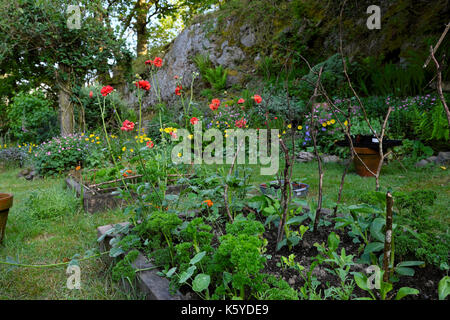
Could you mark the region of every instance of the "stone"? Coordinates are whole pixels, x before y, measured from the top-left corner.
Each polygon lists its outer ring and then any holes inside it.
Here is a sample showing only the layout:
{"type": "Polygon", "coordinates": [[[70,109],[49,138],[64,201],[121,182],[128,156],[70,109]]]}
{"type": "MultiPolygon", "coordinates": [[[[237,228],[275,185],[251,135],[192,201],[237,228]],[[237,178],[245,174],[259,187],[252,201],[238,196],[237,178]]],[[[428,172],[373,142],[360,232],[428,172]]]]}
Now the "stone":
{"type": "Polygon", "coordinates": [[[430,162],[435,162],[435,164],[438,158],[437,156],[432,156],[426,159],[430,162]]]}
{"type": "Polygon", "coordinates": [[[428,160],[424,159],[415,164],[415,167],[423,167],[427,165],[429,163],[428,160]]]}
{"type": "Polygon", "coordinates": [[[311,161],[315,159],[315,157],[314,153],[301,151],[301,152],[298,153],[296,159],[299,162],[307,162],[311,161]]]}
{"type": "Polygon", "coordinates": [[[249,28],[247,29],[246,29],[243,35],[240,40],[241,44],[246,47],[248,48],[254,46],[256,42],[256,36],[253,30],[249,28]]]}
{"type": "Polygon", "coordinates": [[[296,278],[292,277],[288,280],[288,282],[290,285],[294,285],[295,283],[295,279],[296,278]]]}
{"type": "Polygon", "coordinates": [[[436,160],[434,161],[438,164],[445,164],[450,163],[450,152],[439,152],[439,153],[436,160]]]}
{"type": "Polygon", "coordinates": [[[323,156],[322,157],[322,161],[325,163],[336,163],[341,161],[341,160],[338,156],[332,155],[325,155],[323,156]]]}

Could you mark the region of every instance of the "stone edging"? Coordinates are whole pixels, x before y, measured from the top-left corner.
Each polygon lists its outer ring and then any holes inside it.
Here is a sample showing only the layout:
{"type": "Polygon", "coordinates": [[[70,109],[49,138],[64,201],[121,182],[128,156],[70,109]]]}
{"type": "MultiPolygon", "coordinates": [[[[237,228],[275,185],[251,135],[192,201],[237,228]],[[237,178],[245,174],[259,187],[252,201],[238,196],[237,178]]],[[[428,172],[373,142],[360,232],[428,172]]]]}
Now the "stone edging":
{"type": "MultiPolygon", "coordinates": [[[[172,297],[169,292],[169,282],[168,280],[157,275],[158,269],[154,269],[152,270],[148,270],[137,272],[136,275],[134,286],[140,292],[144,294],[147,300],[187,300],[178,290],[172,297]]],[[[138,257],[132,264],[132,267],[136,269],[151,268],[155,266],[150,262],[147,259],[141,252],[138,257]]],[[[107,252],[110,248],[109,243],[113,236],[107,235],[99,244],[101,252],[107,252]]],[[[99,238],[115,225],[106,225],[97,228],[97,234],[99,238]]],[[[108,264],[112,264],[114,259],[108,256],[103,256],[103,260],[108,264]]],[[[126,281],[122,281],[122,285],[126,291],[130,291],[130,286],[126,281]]],[[[128,223],[120,223],[122,226],[128,223]]]]}

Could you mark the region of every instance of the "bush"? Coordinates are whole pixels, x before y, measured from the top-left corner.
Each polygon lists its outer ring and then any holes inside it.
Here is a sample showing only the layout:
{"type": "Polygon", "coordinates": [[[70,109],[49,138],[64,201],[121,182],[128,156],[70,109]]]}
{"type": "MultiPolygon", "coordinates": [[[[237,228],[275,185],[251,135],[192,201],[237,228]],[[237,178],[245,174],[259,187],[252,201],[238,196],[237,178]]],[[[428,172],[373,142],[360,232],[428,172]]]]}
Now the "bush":
{"type": "Polygon", "coordinates": [[[7,115],[9,122],[9,126],[12,134],[20,143],[27,142],[40,143],[56,135],[59,131],[56,111],[52,108],[51,103],[42,92],[36,92],[32,94],[24,93],[23,92],[18,94],[12,99],[12,103],[8,107],[7,115]]]}
{"type": "Polygon", "coordinates": [[[53,139],[38,146],[34,154],[33,160],[36,170],[42,175],[54,175],[75,167],[80,164],[82,164],[85,159],[90,153],[89,149],[93,148],[80,134],[66,136],[54,137],[53,139]]]}
{"type": "Polygon", "coordinates": [[[37,219],[52,219],[76,212],[80,203],[71,191],[66,190],[62,190],[60,185],[58,185],[44,191],[32,191],[24,202],[26,211],[31,214],[31,216],[37,219]]]}
{"type": "Polygon", "coordinates": [[[0,163],[8,167],[11,166],[11,167],[16,166],[22,167],[29,158],[27,152],[24,148],[12,147],[4,149],[0,149],[0,163]]]}

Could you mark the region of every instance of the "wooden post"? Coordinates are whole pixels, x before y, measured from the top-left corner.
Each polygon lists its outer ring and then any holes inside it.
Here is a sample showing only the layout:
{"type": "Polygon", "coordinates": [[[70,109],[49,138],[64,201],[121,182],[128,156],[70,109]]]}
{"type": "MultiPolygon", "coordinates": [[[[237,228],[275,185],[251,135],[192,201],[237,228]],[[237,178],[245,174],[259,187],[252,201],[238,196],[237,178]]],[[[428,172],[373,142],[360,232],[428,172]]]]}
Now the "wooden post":
{"type": "Polygon", "coordinates": [[[392,194],[388,191],[386,195],[386,225],[385,242],[384,246],[383,267],[384,272],[383,279],[384,282],[388,282],[390,273],[389,269],[391,250],[392,236],[393,208],[393,199],[392,194]]]}

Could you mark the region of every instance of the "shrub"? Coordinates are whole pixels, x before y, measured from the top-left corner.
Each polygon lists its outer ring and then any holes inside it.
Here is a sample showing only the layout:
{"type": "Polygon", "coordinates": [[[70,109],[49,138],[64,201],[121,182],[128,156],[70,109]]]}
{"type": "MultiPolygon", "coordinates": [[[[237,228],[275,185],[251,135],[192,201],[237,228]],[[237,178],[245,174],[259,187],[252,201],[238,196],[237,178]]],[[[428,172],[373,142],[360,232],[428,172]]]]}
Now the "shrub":
{"type": "Polygon", "coordinates": [[[83,162],[85,158],[89,153],[89,149],[92,147],[80,134],[66,136],[54,137],[53,139],[38,146],[34,154],[33,161],[35,167],[41,175],[54,175],[75,167],[83,162]]]}
{"type": "Polygon", "coordinates": [[[40,143],[56,135],[59,131],[56,111],[52,109],[51,103],[42,92],[37,92],[31,94],[21,92],[12,99],[12,103],[8,106],[8,110],[7,114],[9,122],[9,126],[12,134],[20,143],[27,142],[40,143]]]}
{"type": "Polygon", "coordinates": [[[28,154],[25,148],[11,147],[9,148],[0,148],[0,163],[8,167],[11,166],[11,167],[16,166],[22,167],[28,159],[29,159],[28,154]]]}

